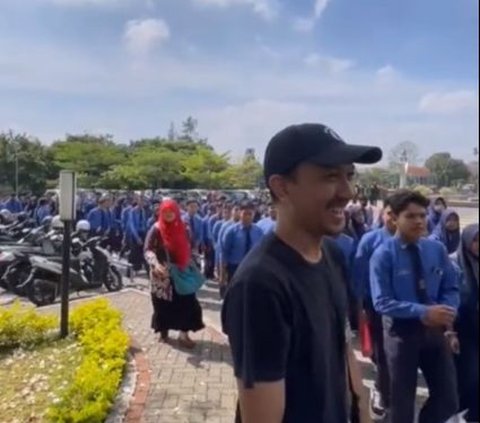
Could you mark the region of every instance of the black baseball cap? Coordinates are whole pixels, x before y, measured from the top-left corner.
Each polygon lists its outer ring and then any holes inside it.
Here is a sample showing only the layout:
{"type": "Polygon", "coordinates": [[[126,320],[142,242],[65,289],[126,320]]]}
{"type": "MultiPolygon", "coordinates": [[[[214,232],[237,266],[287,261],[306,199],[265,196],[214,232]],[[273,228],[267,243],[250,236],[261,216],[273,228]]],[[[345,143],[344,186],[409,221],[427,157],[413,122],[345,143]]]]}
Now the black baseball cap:
{"type": "Polygon", "coordinates": [[[267,147],[264,158],[264,174],[267,185],[270,177],[275,174],[286,175],[301,163],[310,163],[326,167],[333,167],[348,164],[373,164],[378,162],[382,159],[383,153],[379,147],[347,144],[339,135],[326,125],[314,123],[307,123],[287,127],[275,135],[270,141],[267,147]]]}

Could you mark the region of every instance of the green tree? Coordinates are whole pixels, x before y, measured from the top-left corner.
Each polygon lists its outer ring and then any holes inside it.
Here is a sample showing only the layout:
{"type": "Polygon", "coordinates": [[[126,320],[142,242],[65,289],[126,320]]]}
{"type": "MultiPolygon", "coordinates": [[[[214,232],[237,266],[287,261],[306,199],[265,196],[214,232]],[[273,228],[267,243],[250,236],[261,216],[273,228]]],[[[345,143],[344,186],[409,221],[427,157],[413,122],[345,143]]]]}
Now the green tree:
{"type": "Polygon", "coordinates": [[[229,167],[228,159],[226,155],[219,155],[210,149],[206,148],[198,148],[195,154],[186,155],[182,161],[183,174],[185,178],[197,187],[200,187],[208,189],[216,189],[222,187],[222,173],[226,171],[229,167]]]}
{"type": "Polygon", "coordinates": [[[127,158],[127,150],[116,144],[114,142],[111,136],[94,136],[86,134],[87,135],[67,135],[65,140],[56,142],[52,145],[51,150],[55,165],[60,169],[68,169],[76,171],[78,174],[79,185],[87,187],[99,187],[99,183],[103,175],[117,166],[126,162],[127,158]]]}
{"type": "Polygon", "coordinates": [[[260,185],[263,177],[263,169],[261,164],[254,158],[245,158],[241,163],[232,165],[224,172],[223,177],[224,184],[228,185],[228,188],[241,189],[254,189],[260,185]]]}
{"type": "Polygon", "coordinates": [[[366,169],[358,174],[358,183],[363,186],[370,186],[376,184],[382,187],[387,188],[394,187],[398,182],[398,174],[389,169],[377,167],[372,168],[366,169]]]}
{"type": "Polygon", "coordinates": [[[438,186],[443,187],[449,187],[456,183],[467,182],[470,176],[470,172],[467,165],[461,160],[453,158],[450,153],[446,152],[434,153],[425,163],[425,165],[432,173],[438,186]]]}
{"type": "Polygon", "coordinates": [[[11,131],[9,133],[0,133],[0,167],[2,171],[0,173],[0,186],[7,190],[12,191],[16,189],[15,183],[16,179],[16,169],[18,169],[18,192],[30,191],[36,194],[42,194],[45,190],[48,178],[56,171],[47,149],[39,140],[24,134],[16,134],[11,131]]]}

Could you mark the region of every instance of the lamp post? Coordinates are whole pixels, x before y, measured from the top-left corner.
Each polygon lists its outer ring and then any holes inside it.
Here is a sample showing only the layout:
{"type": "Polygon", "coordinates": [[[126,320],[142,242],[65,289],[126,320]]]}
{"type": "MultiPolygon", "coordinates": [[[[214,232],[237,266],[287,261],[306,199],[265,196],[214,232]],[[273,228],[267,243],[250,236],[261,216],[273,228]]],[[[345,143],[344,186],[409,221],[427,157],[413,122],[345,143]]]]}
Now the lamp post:
{"type": "Polygon", "coordinates": [[[76,176],[74,172],[65,170],[60,172],[60,181],[59,185],[60,189],[59,201],[60,217],[64,224],[63,251],[62,269],[61,290],[61,310],[60,333],[61,338],[65,338],[68,334],[69,306],[69,288],[70,266],[71,235],[72,223],[75,219],[76,207],[75,208],[76,188],[76,176]]]}

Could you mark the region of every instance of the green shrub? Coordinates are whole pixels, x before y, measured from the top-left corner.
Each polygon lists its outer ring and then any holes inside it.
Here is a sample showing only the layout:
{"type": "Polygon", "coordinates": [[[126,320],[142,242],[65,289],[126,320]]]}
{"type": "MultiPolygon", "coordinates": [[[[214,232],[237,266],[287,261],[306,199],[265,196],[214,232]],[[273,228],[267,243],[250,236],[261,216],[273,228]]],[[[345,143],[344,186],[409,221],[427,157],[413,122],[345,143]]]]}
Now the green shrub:
{"type": "Polygon", "coordinates": [[[121,326],[121,313],[112,307],[106,299],[101,299],[84,304],[74,309],[71,314],[70,321],[72,332],[77,337],[83,349],[84,357],[82,362],[75,374],[73,383],[62,394],[61,401],[50,408],[47,415],[51,421],[57,423],[99,423],[104,421],[114,401],[121,381],[130,339],[121,326]]]}
{"type": "Polygon", "coordinates": [[[27,307],[23,306],[17,301],[10,307],[6,307],[0,308],[0,350],[7,350],[19,347],[28,347],[39,344],[47,339],[58,325],[58,317],[51,315],[38,314],[32,307],[27,307]]]}
{"type": "Polygon", "coordinates": [[[443,197],[448,197],[452,196],[456,194],[456,190],[452,188],[446,187],[442,187],[439,191],[440,195],[443,197]]]}
{"type": "Polygon", "coordinates": [[[418,185],[413,188],[413,189],[423,195],[427,197],[431,196],[433,194],[433,190],[430,187],[422,185],[418,185]]]}

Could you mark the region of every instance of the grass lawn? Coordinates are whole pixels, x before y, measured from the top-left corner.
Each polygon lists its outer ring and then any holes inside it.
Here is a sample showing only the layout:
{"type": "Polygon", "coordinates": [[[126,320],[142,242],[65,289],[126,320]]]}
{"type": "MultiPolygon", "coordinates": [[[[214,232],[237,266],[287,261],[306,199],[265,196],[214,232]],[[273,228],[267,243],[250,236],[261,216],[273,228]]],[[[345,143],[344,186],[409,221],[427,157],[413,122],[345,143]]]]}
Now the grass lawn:
{"type": "Polygon", "coordinates": [[[82,351],[74,339],[67,339],[49,342],[30,350],[17,350],[12,353],[0,355],[0,423],[46,422],[44,415],[49,406],[59,400],[61,391],[69,385],[77,368],[81,362],[82,351]]]}

